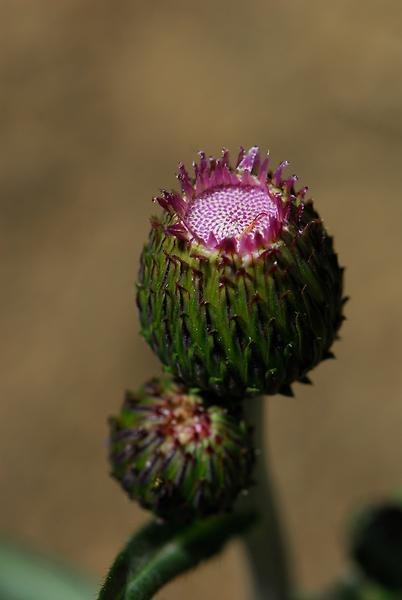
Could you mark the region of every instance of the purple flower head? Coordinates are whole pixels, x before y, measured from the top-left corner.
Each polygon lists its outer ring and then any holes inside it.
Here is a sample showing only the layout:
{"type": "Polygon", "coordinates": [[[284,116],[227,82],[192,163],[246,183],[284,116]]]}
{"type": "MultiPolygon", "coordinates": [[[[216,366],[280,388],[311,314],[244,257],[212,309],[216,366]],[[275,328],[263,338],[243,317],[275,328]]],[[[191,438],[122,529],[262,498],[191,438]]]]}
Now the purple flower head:
{"type": "Polygon", "coordinates": [[[179,165],[180,192],[164,192],[156,201],[165,209],[162,218],[153,220],[151,233],[142,253],[137,296],[143,336],[172,374],[187,385],[221,397],[281,393],[290,394],[293,381],[306,381],[307,373],[322,360],[330,356],[330,348],[343,319],[342,274],[333,245],[333,241],[311,201],[303,200],[307,189],[295,190],[297,178],[284,175],[287,161],[270,171],[267,157],[262,160],[257,146],[246,152],[241,148],[236,164],[232,167],[226,149],[220,159],[208,158],[202,152],[191,177],[183,165],[179,165]]]}
{"type": "Polygon", "coordinates": [[[303,206],[303,200],[307,187],[295,192],[296,175],[284,180],[282,173],[288,162],[282,162],[274,172],[268,171],[269,161],[268,155],[262,162],[258,147],[252,147],[246,152],[241,147],[235,168],[230,163],[228,150],[223,150],[221,159],[211,158],[207,159],[204,152],[199,152],[200,160],[193,164],[194,178],[190,176],[184,165],[180,164],[177,176],[181,184],[181,193],[162,191],[162,195],[154,199],[173,216],[173,222],[165,228],[166,235],[171,235],[222,253],[243,255],[257,253],[268,248],[277,241],[290,219],[299,219],[303,206]]]}

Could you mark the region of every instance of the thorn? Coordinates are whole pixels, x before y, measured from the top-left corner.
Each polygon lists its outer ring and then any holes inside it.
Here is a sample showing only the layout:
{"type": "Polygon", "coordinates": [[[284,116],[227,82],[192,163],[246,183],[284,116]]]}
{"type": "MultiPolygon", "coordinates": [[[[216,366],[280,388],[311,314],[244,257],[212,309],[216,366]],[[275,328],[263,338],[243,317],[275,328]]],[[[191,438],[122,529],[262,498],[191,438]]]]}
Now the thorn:
{"type": "Polygon", "coordinates": [[[309,377],[305,375],[305,376],[302,377],[298,379],[299,382],[307,385],[312,385],[313,383],[309,377]]]}
{"type": "Polygon", "coordinates": [[[294,397],[294,393],[291,386],[289,384],[285,384],[279,389],[279,393],[285,396],[290,397],[294,397]]]}

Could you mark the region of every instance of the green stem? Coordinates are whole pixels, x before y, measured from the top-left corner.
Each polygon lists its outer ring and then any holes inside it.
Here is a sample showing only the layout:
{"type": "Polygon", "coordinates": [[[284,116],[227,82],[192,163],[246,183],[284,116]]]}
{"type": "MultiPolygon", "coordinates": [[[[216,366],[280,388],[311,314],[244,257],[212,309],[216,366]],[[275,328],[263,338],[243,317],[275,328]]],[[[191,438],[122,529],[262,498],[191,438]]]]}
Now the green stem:
{"type": "Polygon", "coordinates": [[[245,403],[245,407],[249,422],[255,427],[255,446],[260,452],[257,461],[255,476],[256,486],[251,489],[247,499],[247,504],[255,509],[259,517],[258,525],[245,536],[245,545],[251,569],[253,589],[253,600],[287,600],[291,597],[290,588],[290,583],[284,538],[276,506],[270,475],[270,470],[266,460],[266,443],[264,444],[265,431],[264,424],[264,408],[267,404],[267,398],[249,398],[245,403]]]}
{"type": "Polygon", "coordinates": [[[98,600],[149,600],[165,583],[220,551],[226,542],[235,535],[243,534],[256,521],[255,512],[242,512],[211,517],[185,525],[163,524],[152,521],[133,537],[116,559],[100,592],[98,600]]]}

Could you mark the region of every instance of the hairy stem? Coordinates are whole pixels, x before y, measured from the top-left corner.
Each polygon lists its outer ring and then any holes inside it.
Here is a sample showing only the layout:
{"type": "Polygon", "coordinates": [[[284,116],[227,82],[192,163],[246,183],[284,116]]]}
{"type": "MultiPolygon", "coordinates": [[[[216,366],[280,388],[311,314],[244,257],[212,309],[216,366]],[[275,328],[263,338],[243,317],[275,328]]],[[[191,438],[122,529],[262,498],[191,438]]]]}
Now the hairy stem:
{"type": "Polygon", "coordinates": [[[116,559],[98,596],[98,600],[150,600],[163,585],[182,573],[219,552],[228,540],[234,536],[243,534],[256,523],[255,513],[247,511],[215,516],[183,525],[163,524],[152,521],[130,539],[128,543],[116,559]]]}
{"type": "Polygon", "coordinates": [[[249,422],[255,427],[255,445],[259,453],[256,466],[255,475],[256,486],[251,489],[247,499],[247,504],[255,509],[259,516],[258,525],[245,536],[245,546],[251,569],[253,590],[253,600],[290,600],[290,585],[288,567],[283,534],[277,510],[271,481],[269,465],[266,459],[266,443],[264,443],[264,410],[268,403],[266,398],[257,397],[248,399],[245,403],[245,407],[249,422]]]}

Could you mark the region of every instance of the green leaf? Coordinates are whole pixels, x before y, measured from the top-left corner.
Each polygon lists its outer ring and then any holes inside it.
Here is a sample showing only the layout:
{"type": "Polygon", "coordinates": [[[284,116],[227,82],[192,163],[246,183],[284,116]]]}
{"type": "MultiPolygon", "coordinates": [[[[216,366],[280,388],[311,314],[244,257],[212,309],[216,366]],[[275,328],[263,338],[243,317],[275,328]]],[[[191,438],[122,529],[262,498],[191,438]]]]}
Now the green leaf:
{"type": "Polygon", "coordinates": [[[94,586],[89,582],[63,565],[36,553],[21,548],[14,543],[6,540],[0,540],[0,600],[90,600],[95,597],[94,586]]]}
{"type": "Polygon", "coordinates": [[[195,566],[200,562],[218,553],[229,539],[246,531],[256,520],[255,513],[233,513],[208,518],[184,525],[162,524],[152,521],[131,538],[127,545],[116,559],[99,594],[98,600],[148,600],[166,583],[181,573],[195,566]]]}

